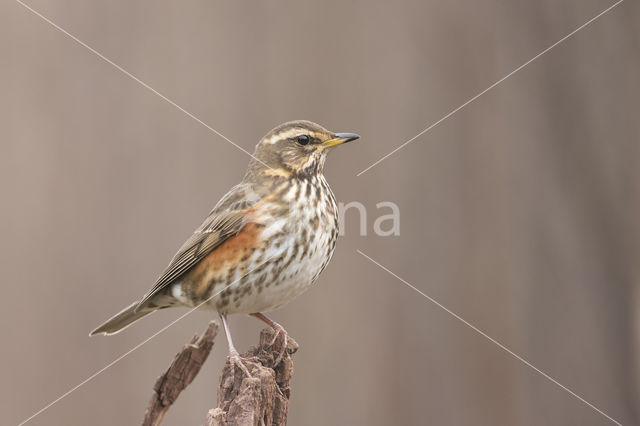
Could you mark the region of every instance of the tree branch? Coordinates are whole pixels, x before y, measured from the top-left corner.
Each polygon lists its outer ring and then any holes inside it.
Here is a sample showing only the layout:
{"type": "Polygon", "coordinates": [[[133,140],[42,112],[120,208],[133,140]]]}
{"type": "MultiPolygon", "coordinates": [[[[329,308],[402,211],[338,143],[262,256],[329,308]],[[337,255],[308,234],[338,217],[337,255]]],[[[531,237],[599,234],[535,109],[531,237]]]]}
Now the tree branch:
{"type": "Polygon", "coordinates": [[[218,330],[217,322],[212,321],[202,335],[193,337],[189,344],[185,345],[181,351],[175,357],[168,369],[157,380],[154,386],[154,391],[143,420],[143,426],[156,426],[160,424],[170,406],[175,402],[182,390],[186,388],[193,380],[206,360],[213,346],[213,342],[218,330]]]}

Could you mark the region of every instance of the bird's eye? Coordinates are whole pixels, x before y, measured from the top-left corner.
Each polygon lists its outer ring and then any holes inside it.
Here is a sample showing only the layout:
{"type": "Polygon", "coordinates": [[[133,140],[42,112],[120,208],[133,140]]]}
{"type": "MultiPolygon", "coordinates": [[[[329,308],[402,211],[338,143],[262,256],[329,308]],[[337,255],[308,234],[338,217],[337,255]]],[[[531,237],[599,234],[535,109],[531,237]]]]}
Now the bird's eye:
{"type": "Polygon", "coordinates": [[[301,145],[307,145],[310,141],[310,140],[309,136],[305,135],[301,135],[297,137],[297,143],[301,145]]]}

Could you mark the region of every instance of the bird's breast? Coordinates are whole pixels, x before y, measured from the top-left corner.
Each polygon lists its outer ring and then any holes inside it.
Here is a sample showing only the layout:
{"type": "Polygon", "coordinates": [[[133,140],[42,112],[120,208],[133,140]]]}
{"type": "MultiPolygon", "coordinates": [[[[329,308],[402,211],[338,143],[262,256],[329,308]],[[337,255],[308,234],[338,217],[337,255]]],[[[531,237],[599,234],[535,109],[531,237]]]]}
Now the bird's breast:
{"type": "MultiPolygon", "coordinates": [[[[228,244],[232,254],[213,256],[194,269],[193,280],[188,286],[191,292],[189,300],[206,300],[215,294],[207,306],[218,311],[229,313],[243,312],[248,313],[272,310],[285,304],[309,288],[329,262],[334,250],[338,232],[337,209],[334,197],[326,182],[321,178],[292,182],[279,188],[269,197],[252,211],[248,224],[228,244]]],[[[187,287],[179,285],[179,293],[187,287]]]]}
{"type": "Polygon", "coordinates": [[[235,299],[230,295],[229,312],[243,312],[268,311],[284,305],[310,287],[328,263],[333,253],[338,233],[337,210],[334,196],[324,178],[295,181],[291,184],[280,189],[275,196],[261,206],[255,217],[261,228],[259,239],[264,242],[263,248],[255,251],[250,261],[251,290],[237,290],[246,295],[235,299]]]}
{"type": "Polygon", "coordinates": [[[262,215],[255,219],[264,227],[259,237],[267,242],[266,258],[273,259],[276,264],[283,261],[300,264],[300,268],[310,273],[309,281],[313,281],[324,267],[333,252],[338,231],[337,210],[334,195],[322,176],[296,181],[280,189],[279,194],[261,208],[262,215]]]}

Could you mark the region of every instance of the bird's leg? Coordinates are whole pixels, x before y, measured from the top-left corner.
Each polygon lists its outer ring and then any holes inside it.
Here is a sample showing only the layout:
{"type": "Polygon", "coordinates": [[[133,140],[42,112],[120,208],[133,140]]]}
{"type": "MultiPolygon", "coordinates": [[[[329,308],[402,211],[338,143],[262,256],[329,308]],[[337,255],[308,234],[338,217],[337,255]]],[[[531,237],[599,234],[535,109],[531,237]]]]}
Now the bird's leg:
{"type": "Polygon", "coordinates": [[[266,323],[276,331],[275,335],[270,343],[272,346],[280,335],[283,337],[283,345],[279,355],[276,360],[274,366],[275,367],[279,364],[283,357],[288,344],[291,345],[294,353],[298,350],[299,346],[295,340],[289,336],[285,329],[281,325],[269,318],[265,315],[259,312],[255,313],[251,313],[250,315],[255,317],[266,323]]]}
{"type": "Polygon", "coordinates": [[[229,358],[232,368],[237,365],[248,377],[252,377],[239,354],[235,348],[233,344],[230,332],[227,321],[227,315],[220,313],[219,315],[223,324],[226,336],[228,341],[229,351],[229,358]]]}

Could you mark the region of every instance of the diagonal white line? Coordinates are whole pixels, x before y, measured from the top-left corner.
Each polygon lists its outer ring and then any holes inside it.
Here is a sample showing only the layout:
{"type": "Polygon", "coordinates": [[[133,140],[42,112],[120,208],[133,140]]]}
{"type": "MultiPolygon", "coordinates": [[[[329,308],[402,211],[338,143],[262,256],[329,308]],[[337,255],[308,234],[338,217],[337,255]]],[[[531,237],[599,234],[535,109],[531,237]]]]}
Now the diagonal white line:
{"type": "Polygon", "coordinates": [[[20,0],[15,1],[34,14],[73,40],[93,53],[106,62],[111,65],[130,78],[144,87],[170,104],[194,120],[231,144],[257,161],[269,168],[265,163],[258,159],[249,152],[209,125],[193,114],[182,107],[166,96],[159,92],[137,77],[116,63],[73,35],[34,9],[20,0]]]}
{"type": "Polygon", "coordinates": [[[424,129],[416,135],[399,146],[360,172],[356,176],[360,176],[412,142],[474,101],[525,67],[557,46],[617,6],[625,0],[620,0],[615,3],[571,32],[536,55],[488,87],[471,98],[461,105],[451,111],[437,121],[424,129]]]}
{"type": "Polygon", "coordinates": [[[117,363],[127,356],[132,353],[157,336],[211,300],[228,288],[239,281],[251,272],[258,268],[276,256],[272,256],[257,266],[248,271],[242,276],[190,310],[173,321],[114,360],[82,381],[29,417],[21,422],[18,426],[22,426],[66,397],[82,386],[90,381],[117,363]]]}
{"type": "Polygon", "coordinates": [[[529,367],[579,400],[617,425],[622,426],[620,422],[617,421],[570,389],[560,383],[555,379],[543,371],[539,369],[522,357],[515,353],[495,339],[490,336],[449,309],[408,282],[384,266],[361,251],[357,249],[356,251],[361,255],[403,283],[455,318],[481,335],[509,354],[529,367]]]}

